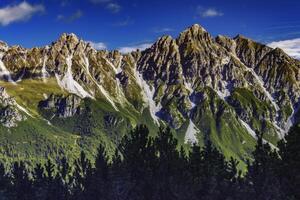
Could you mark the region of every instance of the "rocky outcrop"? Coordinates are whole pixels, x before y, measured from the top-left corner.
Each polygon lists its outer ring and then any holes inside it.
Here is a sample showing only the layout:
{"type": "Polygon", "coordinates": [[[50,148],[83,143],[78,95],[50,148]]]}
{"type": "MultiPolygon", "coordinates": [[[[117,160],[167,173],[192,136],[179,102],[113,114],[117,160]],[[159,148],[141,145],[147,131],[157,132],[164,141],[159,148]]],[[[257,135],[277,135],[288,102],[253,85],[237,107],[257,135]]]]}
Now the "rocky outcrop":
{"type": "Polygon", "coordinates": [[[14,99],[8,95],[5,89],[6,88],[0,87],[0,124],[8,128],[15,127],[19,124],[17,123],[20,122],[24,120],[26,120],[26,118],[18,109],[18,105],[14,99]]]}
{"type": "Polygon", "coordinates": [[[59,117],[65,118],[70,117],[72,117],[80,114],[82,109],[81,106],[81,98],[75,95],[68,95],[67,97],[61,96],[57,96],[53,94],[51,94],[47,99],[40,102],[39,104],[39,108],[43,110],[52,110],[58,118],[59,117]]]}

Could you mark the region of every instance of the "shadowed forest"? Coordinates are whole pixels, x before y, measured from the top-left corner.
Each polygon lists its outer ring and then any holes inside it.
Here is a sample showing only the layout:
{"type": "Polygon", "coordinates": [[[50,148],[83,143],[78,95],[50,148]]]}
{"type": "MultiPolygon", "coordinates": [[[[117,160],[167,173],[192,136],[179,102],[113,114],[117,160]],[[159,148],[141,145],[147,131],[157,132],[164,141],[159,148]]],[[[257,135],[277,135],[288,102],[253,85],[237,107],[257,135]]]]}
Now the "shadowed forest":
{"type": "Polygon", "coordinates": [[[247,172],[242,174],[238,169],[238,161],[233,159],[227,160],[208,140],[204,148],[194,145],[188,153],[182,148],[178,150],[177,140],[173,136],[169,128],[161,129],[155,138],[149,136],[148,128],[142,125],[131,131],[122,141],[116,150],[113,159],[109,161],[103,147],[98,147],[98,154],[93,165],[88,159],[83,152],[74,163],[68,163],[64,157],[57,163],[53,163],[49,160],[45,165],[37,164],[34,169],[29,171],[24,162],[17,162],[12,165],[10,170],[5,170],[4,164],[0,164],[0,199],[6,200],[85,200],[166,200],[229,200],[240,199],[251,200],[255,199],[262,200],[295,200],[300,198],[300,127],[293,127],[284,140],[280,141],[276,150],[263,142],[261,134],[257,134],[258,138],[256,147],[253,153],[253,159],[247,162],[247,172]]]}

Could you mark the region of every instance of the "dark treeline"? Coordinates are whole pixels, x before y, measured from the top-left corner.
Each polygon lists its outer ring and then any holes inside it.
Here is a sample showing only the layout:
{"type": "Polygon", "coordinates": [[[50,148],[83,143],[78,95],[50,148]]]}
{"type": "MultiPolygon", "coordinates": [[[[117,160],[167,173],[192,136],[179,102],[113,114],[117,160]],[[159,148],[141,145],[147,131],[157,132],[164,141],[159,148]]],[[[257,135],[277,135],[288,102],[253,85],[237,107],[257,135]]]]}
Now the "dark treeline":
{"type": "Polygon", "coordinates": [[[254,160],[248,163],[246,174],[242,175],[237,168],[238,162],[231,158],[228,162],[220,152],[208,141],[205,147],[193,146],[188,156],[183,149],[177,150],[177,142],[169,129],[161,129],[157,137],[153,138],[149,137],[148,129],[144,126],[140,126],[124,137],[117,149],[111,163],[107,158],[103,147],[99,147],[94,167],[83,153],[71,166],[66,160],[62,158],[57,168],[50,160],[44,165],[37,164],[33,171],[29,173],[23,162],[14,163],[10,173],[6,173],[2,163],[0,167],[0,199],[27,200],[66,200],[70,199],[79,200],[88,199],[113,200],[217,200],[249,199],[266,200],[295,200],[300,198],[300,128],[294,127],[284,141],[279,142],[279,151],[273,151],[268,144],[264,144],[262,138],[258,137],[257,145],[253,155],[254,160]]]}

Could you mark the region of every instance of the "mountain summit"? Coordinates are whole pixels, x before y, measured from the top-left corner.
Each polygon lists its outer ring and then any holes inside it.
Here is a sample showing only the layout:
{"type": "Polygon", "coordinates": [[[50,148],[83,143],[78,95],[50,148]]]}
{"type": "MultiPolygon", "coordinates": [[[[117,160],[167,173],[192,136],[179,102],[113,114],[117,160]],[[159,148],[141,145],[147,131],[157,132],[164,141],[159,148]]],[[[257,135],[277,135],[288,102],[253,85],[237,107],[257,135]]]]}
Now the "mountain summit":
{"type": "Polygon", "coordinates": [[[275,146],[278,140],[284,136],[292,125],[298,122],[298,109],[300,93],[300,62],[290,57],[279,49],[274,49],[239,35],[234,38],[219,35],[215,38],[197,23],[184,31],[175,39],[169,36],[162,37],[146,50],[123,54],[117,51],[96,51],[89,43],[82,40],[73,34],[64,34],[56,41],[46,47],[27,49],[17,46],[8,47],[4,42],[0,42],[0,83],[1,87],[0,108],[0,128],[2,148],[0,157],[12,159],[38,159],[57,156],[61,153],[71,156],[78,153],[81,148],[93,154],[98,143],[102,143],[109,149],[113,149],[123,135],[138,124],[147,124],[154,135],[159,126],[170,126],[182,145],[197,143],[204,144],[208,139],[227,156],[233,156],[242,160],[248,157],[255,144],[256,132],[264,132],[265,141],[275,146]]]}

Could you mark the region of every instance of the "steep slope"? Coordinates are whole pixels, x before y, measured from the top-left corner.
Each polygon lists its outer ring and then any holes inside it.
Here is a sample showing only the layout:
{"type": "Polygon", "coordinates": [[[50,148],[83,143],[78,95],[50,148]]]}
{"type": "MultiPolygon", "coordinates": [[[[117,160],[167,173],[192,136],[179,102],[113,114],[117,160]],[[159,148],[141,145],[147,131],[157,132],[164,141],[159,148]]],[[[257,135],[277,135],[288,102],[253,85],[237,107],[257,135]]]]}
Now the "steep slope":
{"type": "Polygon", "coordinates": [[[82,148],[93,155],[99,142],[105,144],[108,150],[113,149],[123,135],[136,125],[142,123],[148,125],[152,134],[156,132],[159,126],[171,126],[182,144],[198,143],[202,145],[209,139],[228,157],[233,156],[242,160],[248,157],[255,144],[255,131],[264,132],[265,141],[275,145],[298,119],[297,115],[300,92],[299,88],[300,80],[300,62],[291,58],[281,50],[271,48],[239,35],[232,39],[225,36],[212,37],[205,29],[196,24],[184,31],[176,38],[165,36],[161,37],[148,49],[123,55],[117,51],[97,51],[74,34],[64,34],[56,41],[45,47],[26,49],[19,46],[9,46],[3,42],[0,43],[0,81],[2,98],[0,100],[0,132],[2,145],[0,159],[20,159],[24,158],[41,159],[49,156],[54,158],[65,153],[74,158],[82,148]],[[39,144],[34,143],[38,138],[39,144]]]}

